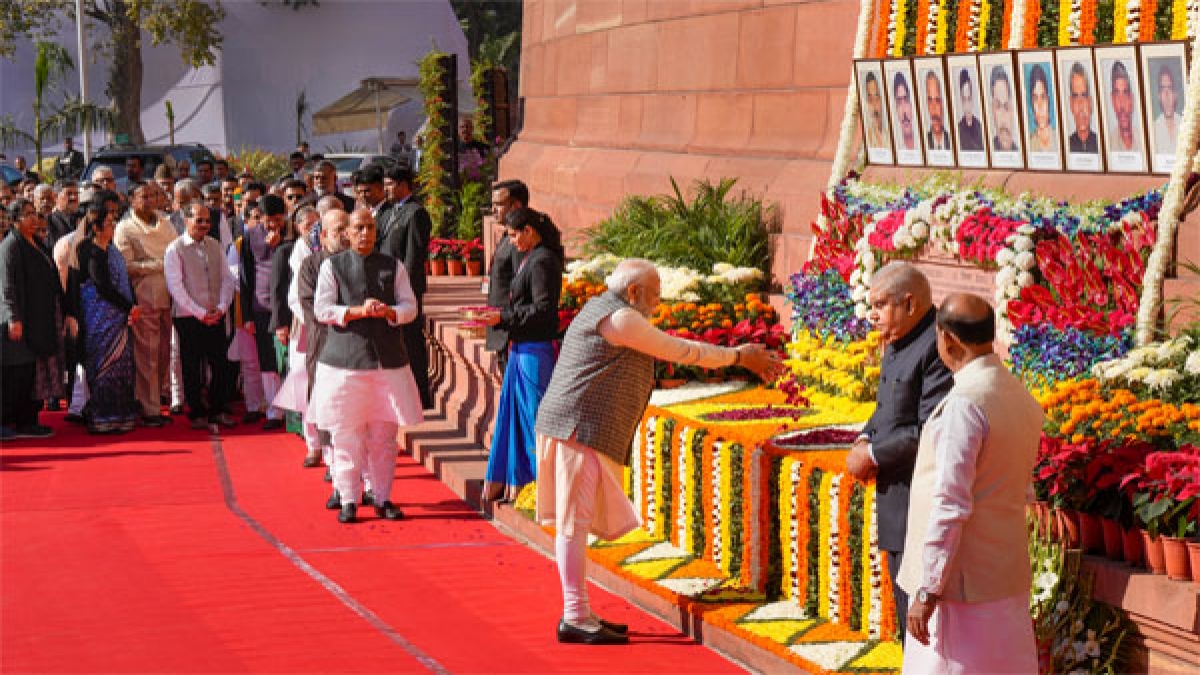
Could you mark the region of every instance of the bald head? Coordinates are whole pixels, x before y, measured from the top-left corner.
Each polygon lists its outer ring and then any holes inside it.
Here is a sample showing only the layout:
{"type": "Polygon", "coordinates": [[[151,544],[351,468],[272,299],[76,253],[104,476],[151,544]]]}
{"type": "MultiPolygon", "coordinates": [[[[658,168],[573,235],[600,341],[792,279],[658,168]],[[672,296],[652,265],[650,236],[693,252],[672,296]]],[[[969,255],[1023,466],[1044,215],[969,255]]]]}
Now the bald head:
{"type": "Polygon", "coordinates": [[[995,317],[993,309],[985,299],[977,295],[969,293],[956,293],[947,297],[938,311],[937,322],[940,329],[952,335],[965,346],[969,347],[986,345],[990,347],[995,337],[995,317]]]}
{"type": "Polygon", "coordinates": [[[349,217],[348,237],[351,248],[361,255],[366,256],[373,251],[377,238],[376,224],[371,210],[365,207],[356,209],[349,217]]]}

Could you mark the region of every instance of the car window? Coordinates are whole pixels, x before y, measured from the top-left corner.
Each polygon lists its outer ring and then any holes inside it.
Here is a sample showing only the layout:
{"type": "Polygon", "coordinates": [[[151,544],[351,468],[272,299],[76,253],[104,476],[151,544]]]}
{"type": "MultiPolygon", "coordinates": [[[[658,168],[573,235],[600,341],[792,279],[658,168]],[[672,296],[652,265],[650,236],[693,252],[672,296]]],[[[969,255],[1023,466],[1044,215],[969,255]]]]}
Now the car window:
{"type": "Polygon", "coordinates": [[[336,170],[340,173],[349,173],[355,171],[360,168],[363,159],[359,157],[343,157],[341,158],[335,158],[331,160],[335,164],[336,170]]]}

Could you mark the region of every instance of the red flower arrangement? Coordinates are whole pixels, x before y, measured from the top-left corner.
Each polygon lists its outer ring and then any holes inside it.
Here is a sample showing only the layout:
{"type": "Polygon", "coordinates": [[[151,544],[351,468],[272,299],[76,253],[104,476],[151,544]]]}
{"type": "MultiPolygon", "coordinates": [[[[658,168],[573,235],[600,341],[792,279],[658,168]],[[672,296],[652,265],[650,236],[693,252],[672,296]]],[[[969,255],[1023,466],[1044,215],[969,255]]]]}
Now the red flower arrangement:
{"type": "Polygon", "coordinates": [[[802,269],[807,274],[816,274],[833,268],[848,283],[854,266],[854,244],[861,235],[862,229],[861,215],[850,219],[846,215],[844,206],[836,200],[831,200],[822,192],[821,197],[821,211],[826,219],[826,227],[822,229],[815,222],[811,226],[814,237],[813,253],[802,269]]]}
{"type": "Polygon", "coordinates": [[[1125,476],[1121,482],[1121,489],[1131,496],[1135,512],[1152,536],[1156,536],[1160,533],[1182,538],[1195,533],[1200,516],[1200,447],[1185,444],[1176,451],[1151,453],[1146,456],[1144,464],[1137,470],[1125,476]]]}
{"type": "Polygon", "coordinates": [[[956,233],[956,239],[959,245],[960,256],[964,259],[988,267],[995,267],[996,254],[1005,247],[1007,237],[1014,233],[1022,223],[1019,221],[1003,218],[992,213],[989,208],[984,208],[963,220],[956,233]]]}
{"type": "Polygon", "coordinates": [[[868,237],[868,241],[872,248],[880,251],[889,252],[895,251],[895,245],[893,239],[895,232],[904,224],[906,211],[902,210],[896,210],[889,213],[877,222],[873,231],[868,237]]]}

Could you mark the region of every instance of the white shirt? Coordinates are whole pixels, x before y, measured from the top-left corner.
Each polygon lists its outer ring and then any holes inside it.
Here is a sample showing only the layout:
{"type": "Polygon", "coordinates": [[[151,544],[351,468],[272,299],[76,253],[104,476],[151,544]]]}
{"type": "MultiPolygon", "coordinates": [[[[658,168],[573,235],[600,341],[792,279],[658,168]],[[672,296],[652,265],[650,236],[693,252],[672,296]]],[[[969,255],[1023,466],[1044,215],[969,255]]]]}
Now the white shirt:
{"type": "Polygon", "coordinates": [[[287,304],[293,315],[302,323],[303,319],[303,309],[298,298],[298,283],[300,269],[306,259],[312,254],[312,248],[302,239],[296,241],[289,258],[288,263],[292,273],[291,280],[288,287],[287,298],[287,304]]]}
{"type": "MultiPolygon", "coordinates": [[[[346,315],[351,307],[338,304],[339,286],[329,260],[325,260],[321,265],[314,297],[314,314],[321,323],[343,327],[347,326],[346,315]]],[[[394,287],[394,294],[397,304],[391,306],[396,315],[395,321],[388,320],[390,325],[395,326],[410,323],[416,318],[418,311],[417,301],[409,283],[408,275],[402,263],[397,260],[394,287]]]]}
{"type": "Polygon", "coordinates": [[[673,336],[655,327],[639,312],[632,308],[622,308],[601,322],[598,327],[599,334],[613,345],[626,347],[655,357],[660,360],[709,368],[715,368],[733,365],[737,358],[736,350],[673,336]]]}
{"type": "MultiPolygon", "coordinates": [[[[203,244],[194,239],[186,231],[167,247],[164,259],[164,271],[169,292],[175,303],[176,316],[188,316],[203,320],[208,310],[193,300],[184,282],[180,247],[203,244]]],[[[225,315],[232,300],[237,284],[235,277],[231,274],[228,266],[221,264],[223,261],[218,254],[215,259],[208,262],[218,266],[221,272],[221,282],[217,310],[225,315]]]]}
{"type": "Polygon", "coordinates": [[[976,463],[989,427],[983,411],[967,398],[952,393],[944,399],[941,414],[930,421],[937,439],[936,448],[936,482],[932,494],[930,518],[921,554],[924,572],[922,588],[931,593],[940,594],[943,588],[945,571],[956,552],[964,525],[973,510],[973,490],[976,472],[976,463]]]}

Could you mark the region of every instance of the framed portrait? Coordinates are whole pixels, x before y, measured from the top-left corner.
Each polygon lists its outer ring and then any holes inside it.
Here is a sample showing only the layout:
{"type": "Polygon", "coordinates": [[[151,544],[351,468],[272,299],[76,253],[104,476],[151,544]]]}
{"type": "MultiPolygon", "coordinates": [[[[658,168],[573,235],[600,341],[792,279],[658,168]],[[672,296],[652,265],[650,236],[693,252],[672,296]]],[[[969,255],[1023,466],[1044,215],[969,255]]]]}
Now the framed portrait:
{"type": "Polygon", "coordinates": [[[1136,48],[1132,46],[1101,47],[1094,50],[1099,82],[1100,105],[1104,128],[1102,132],[1105,147],[1108,170],[1112,172],[1143,173],[1148,171],[1148,165],[1145,138],[1144,110],[1143,106],[1136,48]]]}
{"type": "Polygon", "coordinates": [[[1051,170],[1061,170],[1063,153],[1060,133],[1059,106],[1056,99],[1055,74],[1053,52],[1049,50],[1018,51],[1017,60],[1024,123],[1022,127],[1027,155],[1027,164],[1030,169],[1051,170]]]}
{"type": "Polygon", "coordinates": [[[883,61],[883,66],[888,102],[890,108],[896,163],[905,166],[920,166],[924,164],[923,145],[923,136],[916,106],[912,67],[910,61],[905,59],[883,61]]]}
{"type": "Polygon", "coordinates": [[[1063,113],[1063,133],[1065,137],[1066,166],[1068,170],[1098,172],[1103,170],[1102,147],[1099,135],[1099,113],[1096,81],[1091,48],[1086,48],[1059,49],[1055,53],[1059,84],[1059,105],[1063,113]]]}
{"type": "Polygon", "coordinates": [[[1020,117],[1013,57],[1011,52],[980,54],[978,60],[981,86],[983,90],[983,107],[992,168],[1020,169],[1025,167],[1021,134],[1020,117]]]}
{"type": "Polygon", "coordinates": [[[921,126],[925,129],[924,137],[927,164],[931,166],[944,167],[955,166],[954,148],[948,113],[949,109],[944,65],[940,57],[914,59],[915,74],[914,87],[920,112],[921,126]]]}
{"type": "Polygon", "coordinates": [[[1148,125],[1151,173],[1171,173],[1176,157],[1176,145],[1184,111],[1189,102],[1185,100],[1188,87],[1187,58],[1187,43],[1182,42],[1146,44],[1140,47],[1141,71],[1146,82],[1144,102],[1144,107],[1151,121],[1148,125]]]}
{"type": "Polygon", "coordinates": [[[979,66],[975,55],[956,55],[947,57],[947,83],[950,91],[951,113],[950,117],[953,121],[955,148],[958,166],[970,168],[986,168],[988,164],[986,140],[987,136],[981,108],[982,97],[979,66]]]}
{"type": "Polygon", "coordinates": [[[885,89],[883,69],[881,61],[857,61],[855,65],[863,138],[869,164],[890,165],[895,163],[885,89]]]}

